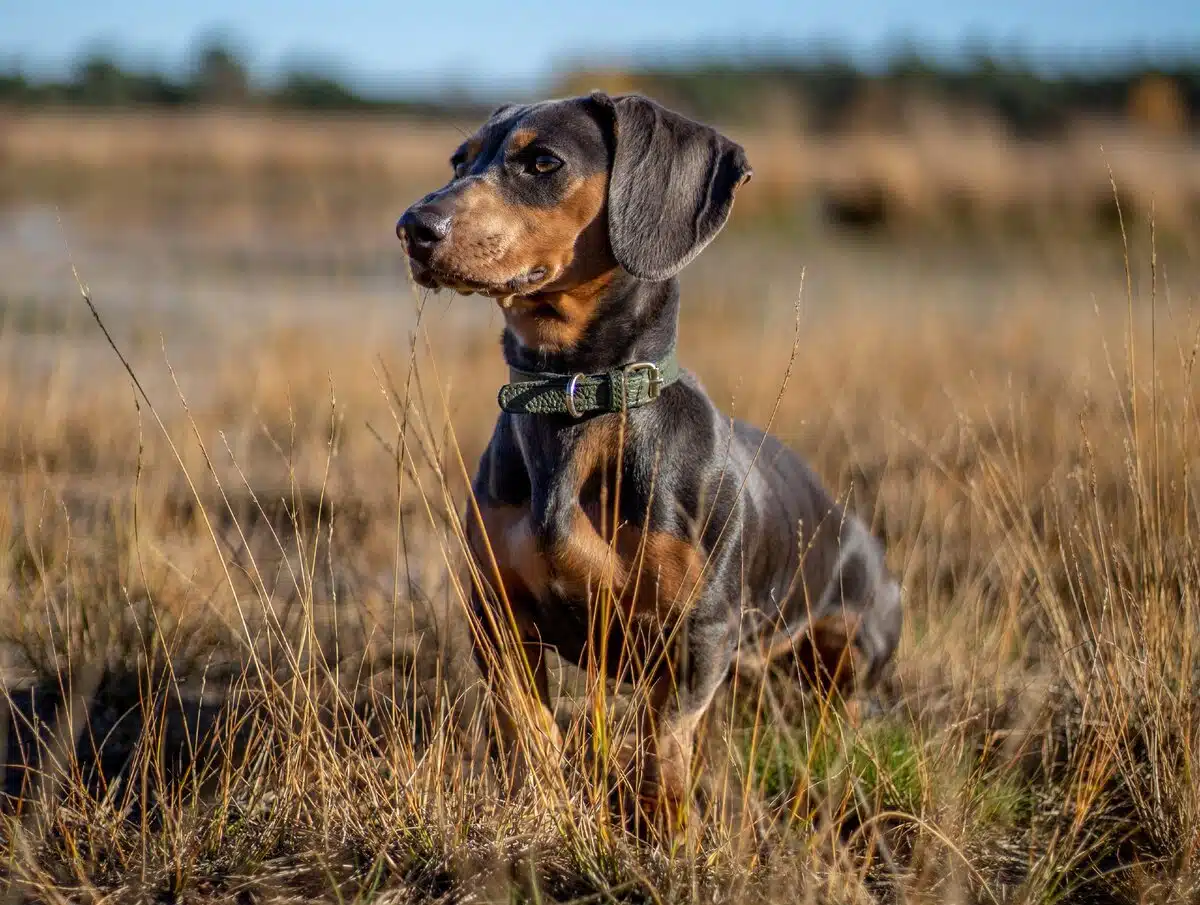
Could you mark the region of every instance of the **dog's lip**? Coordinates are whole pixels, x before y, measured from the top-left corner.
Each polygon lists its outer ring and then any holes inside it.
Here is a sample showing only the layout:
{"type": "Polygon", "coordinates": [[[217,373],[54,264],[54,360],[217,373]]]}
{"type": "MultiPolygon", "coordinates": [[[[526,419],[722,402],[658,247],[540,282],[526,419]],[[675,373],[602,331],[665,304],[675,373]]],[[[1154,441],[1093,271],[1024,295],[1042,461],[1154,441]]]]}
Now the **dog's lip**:
{"type": "Polygon", "coordinates": [[[477,294],[493,298],[503,298],[533,294],[545,283],[550,269],[542,266],[532,268],[502,284],[491,284],[474,281],[457,274],[446,272],[411,258],[410,265],[413,279],[419,284],[427,288],[442,289],[451,289],[462,294],[477,294]]]}
{"type": "Polygon", "coordinates": [[[436,289],[441,288],[441,284],[431,269],[427,266],[410,258],[409,261],[412,279],[419,285],[425,288],[436,289]]]}

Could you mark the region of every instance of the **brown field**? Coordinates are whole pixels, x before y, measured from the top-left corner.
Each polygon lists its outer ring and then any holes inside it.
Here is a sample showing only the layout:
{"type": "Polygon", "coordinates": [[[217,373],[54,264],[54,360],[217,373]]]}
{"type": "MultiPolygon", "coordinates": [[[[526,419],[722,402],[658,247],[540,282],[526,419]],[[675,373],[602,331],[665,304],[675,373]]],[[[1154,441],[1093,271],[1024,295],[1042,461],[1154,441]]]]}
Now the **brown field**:
{"type": "MultiPolygon", "coordinates": [[[[445,132],[391,141],[391,125],[180,121],[153,135],[144,121],[79,123],[35,116],[0,128],[10,204],[0,211],[0,657],[6,696],[2,879],[15,901],[646,902],[1184,902],[1200,893],[1200,543],[1197,539],[1197,232],[1180,220],[1175,243],[1153,243],[1149,217],[1125,210],[1127,237],[1011,244],[912,236],[884,242],[733,228],[685,272],[681,356],[723,408],[778,432],[875,526],[906,589],[907,617],[900,653],[873,712],[802,697],[788,675],[724,692],[707,724],[701,759],[706,785],[678,844],[637,843],[607,809],[606,740],[623,724],[622,695],[569,668],[557,669],[568,761],[538,764],[532,782],[513,799],[476,755],[478,690],[461,593],[463,484],[489,434],[502,375],[496,309],[486,300],[413,294],[390,229],[417,181],[440,172],[445,132]],[[366,174],[391,174],[364,202],[320,206],[321,193],[366,174]],[[293,163],[279,195],[239,204],[238,191],[283,158],[293,163]],[[216,153],[246,169],[206,207],[197,200],[216,153]],[[138,381],[136,388],[80,296],[73,265],[138,381]],[[193,146],[202,175],[169,177],[175,156],[193,146]],[[151,173],[126,208],[113,205],[136,172],[151,173]],[[12,180],[16,171],[44,174],[41,186],[12,180]]],[[[1103,157],[1074,147],[1015,149],[964,136],[958,166],[940,174],[989,193],[1050,191],[1055,159],[1091,194],[1108,185],[1103,157]]],[[[1112,169],[1167,205],[1172,172],[1197,180],[1197,157],[1180,152],[1158,168],[1137,153],[1112,169]]],[[[807,185],[818,151],[754,153],[759,185],[807,185]]],[[[846,141],[846,173],[874,146],[846,141]]],[[[1050,223],[1061,193],[1039,205],[1050,223]]]]}
{"type": "MultiPolygon", "coordinates": [[[[746,147],[757,174],[739,198],[743,220],[809,226],[825,220],[947,234],[984,229],[1013,233],[1056,233],[1066,224],[1077,230],[1115,232],[1110,174],[1120,186],[1127,214],[1155,215],[1160,233],[1179,237],[1200,218],[1200,158],[1192,138],[1145,134],[1118,123],[1078,121],[1066,139],[1053,143],[1020,142],[985,117],[951,118],[944,111],[916,109],[903,132],[863,129],[831,137],[817,137],[783,123],[771,131],[730,130],[746,147]]],[[[449,153],[472,124],[411,121],[385,117],[273,117],[229,112],[94,114],[0,111],[0,197],[68,201],[97,218],[156,215],[185,197],[200,215],[221,217],[223,227],[255,231],[272,228],[272,217],[283,207],[293,225],[307,224],[316,233],[391,211],[390,198],[445,181],[449,153]]]]}

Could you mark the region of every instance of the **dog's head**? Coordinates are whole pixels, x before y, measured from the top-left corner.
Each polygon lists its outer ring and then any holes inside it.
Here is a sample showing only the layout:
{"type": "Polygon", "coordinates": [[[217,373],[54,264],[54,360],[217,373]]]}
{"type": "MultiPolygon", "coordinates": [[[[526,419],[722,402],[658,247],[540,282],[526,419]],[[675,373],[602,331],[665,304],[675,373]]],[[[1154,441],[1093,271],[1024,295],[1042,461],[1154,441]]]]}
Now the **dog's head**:
{"type": "Polygon", "coordinates": [[[646,98],[634,95],[612,97],[598,93],[584,97],[501,107],[451,156],[452,180],[407,209],[396,227],[409,255],[415,280],[423,286],[478,293],[508,300],[565,291],[598,281],[619,266],[639,279],[658,281],[670,278],[706,246],[727,222],[737,188],[749,179],[752,172],[743,149],[713,129],[679,115],[646,98]]]}

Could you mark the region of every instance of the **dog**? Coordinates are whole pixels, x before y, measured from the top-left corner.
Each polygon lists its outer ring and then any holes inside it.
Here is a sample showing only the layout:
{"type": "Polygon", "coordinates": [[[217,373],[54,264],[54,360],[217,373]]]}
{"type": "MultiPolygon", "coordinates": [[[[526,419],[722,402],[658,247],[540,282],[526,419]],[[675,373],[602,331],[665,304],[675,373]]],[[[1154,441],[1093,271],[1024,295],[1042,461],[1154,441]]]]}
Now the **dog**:
{"type": "Polygon", "coordinates": [[[794,656],[802,675],[819,687],[848,693],[876,684],[897,647],[902,621],[901,588],[884,563],[884,550],[858,517],[836,502],[805,463],[773,436],[722,414],[676,357],[680,270],[710,243],[729,219],[735,195],[753,174],[742,146],[642,95],[593,94],[500,108],[452,154],[450,182],[409,207],[396,224],[416,284],[495,298],[505,321],[501,344],[511,377],[497,397],[501,411],[475,476],[464,528],[478,578],[471,596],[479,627],[475,652],[485,678],[492,682],[504,631],[515,632],[541,705],[552,715],[545,649],[614,678],[633,674],[649,687],[642,797],[678,807],[688,792],[696,726],[732,672],[761,673],[776,657],[794,656]]]}

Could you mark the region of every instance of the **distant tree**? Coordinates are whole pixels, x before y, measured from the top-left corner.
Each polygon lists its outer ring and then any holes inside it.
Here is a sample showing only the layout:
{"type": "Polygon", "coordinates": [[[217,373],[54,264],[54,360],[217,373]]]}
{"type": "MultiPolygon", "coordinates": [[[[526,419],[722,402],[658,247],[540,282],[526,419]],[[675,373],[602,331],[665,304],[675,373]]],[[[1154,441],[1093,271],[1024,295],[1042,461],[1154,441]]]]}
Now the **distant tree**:
{"type": "Polygon", "coordinates": [[[247,68],[234,50],[222,41],[211,41],[202,47],[198,55],[191,88],[195,99],[202,103],[217,105],[244,105],[250,98],[250,81],[247,68]]]}
{"type": "Polygon", "coordinates": [[[187,86],[160,73],[151,72],[132,76],[132,93],[138,103],[155,106],[180,106],[188,103],[191,98],[187,86]]]}
{"type": "Polygon", "coordinates": [[[69,97],[79,103],[91,106],[121,106],[131,101],[129,80],[127,75],[111,56],[104,53],[93,53],[86,58],[76,67],[69,97]]]}
{"type": "Polygon", "coordinates": [[[281,106],[305,109],[324,110],[344,109],[362,105],[362,100],[339,81],[329,76],[303,71],[294,71],[287,74],[273,98],[281,106]]]}
{"type": "Polygon", "coordinates": [[[17,105],[28,102],[34,93],[31,84],[22,72],[18,71],[0,72],[0,103],[17,105]]]}

